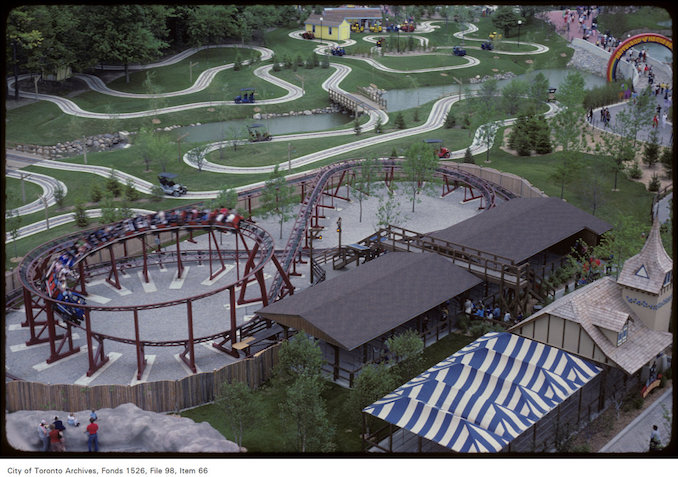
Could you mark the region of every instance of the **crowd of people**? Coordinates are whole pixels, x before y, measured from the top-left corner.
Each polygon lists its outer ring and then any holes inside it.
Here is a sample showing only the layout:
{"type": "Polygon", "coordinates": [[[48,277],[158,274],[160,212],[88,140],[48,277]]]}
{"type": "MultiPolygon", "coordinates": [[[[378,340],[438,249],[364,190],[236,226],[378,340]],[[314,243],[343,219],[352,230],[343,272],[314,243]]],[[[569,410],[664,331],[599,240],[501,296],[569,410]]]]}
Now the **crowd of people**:
{"type": "Polygon", "coordinates": [[[243,217],[233,210],[227,208],[203,209],[193,207],[179,210],[161,211],[155,213],[128,218],[113,224],[109,224],[76,239],[66,247],[50,265],[44,279],[46,291],[53,298],[61,302],[67,302],[74,306],[57,304],[55,309],[65,318],[78,323],[84,318],[84,309],[75,305],[85,305],[86,301],[82,295],[71,290],[67,286],[67,278],[77,279],[77,272],[72,268],[80,259],[101,245],[125,236],[149,230],[158,230],[169,226],[196,225],[213,225],[222,224],[238,228],[243,217]]]}
{"type": "MultiPolygon", "coordinates": [[[[41,450],[45,452],[66,452],[66,435],[67,428],[63,423],[59,416],[55,416],[51,425],[44,419],[41,420],[37,430],[41,445],[41,450]]],[[[98,416],[93,408],[90,413],[89,424],[83,432],[87,435],[89,452],[98,452],[98,433],[99,427],[96,423],[98,416]]],[[[80,423],[76,415],[71,411],[67,419],[68,428],[78,428],[80,423]]]]}
{"type": "Polygon", "coordinates": [[[475,302],[469,298],[467,298],[464,304],[464,311],[467,316],[472,319],[484,319],[502,321],[507,324],[522,322],[523,315],[520,311],[514,319],[508,309],[503,315],[500,308],[497,304],[493,307],[489,305],[484,305],[482,301],[475,302]]]}

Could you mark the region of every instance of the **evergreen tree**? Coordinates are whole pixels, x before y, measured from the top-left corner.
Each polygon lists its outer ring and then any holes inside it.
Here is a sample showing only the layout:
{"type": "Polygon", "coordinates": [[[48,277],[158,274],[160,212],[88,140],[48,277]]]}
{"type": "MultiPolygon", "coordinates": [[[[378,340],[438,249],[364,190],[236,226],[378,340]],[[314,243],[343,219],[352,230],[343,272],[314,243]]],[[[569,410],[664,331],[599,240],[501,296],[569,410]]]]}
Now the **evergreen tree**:
{"type": "Polygon", "coordinates": [[[468,163],[475,164],[475,160],[470,150],[471,149],[467,147],[467,148],[465,151],[463,162],[466,163],[468,163]]]}
{"type": "Polygon", "coordinates": [[[394,121],[394,124],[397,129],[406,129],[406,124],[403,116],[401,112],[398,112],[394,121]]]}
{"type": "Polygon", "coordinates": [[[288,184],[283,173],[279,170],[279,166],[276,165],[274,171],[270,174],[269,178],[266,182],[261,196],[262,200],[261,208],[263,217],[276,216],[279,222],[280,228],[280,239],[282,239],[282,234],[283,224],[291,218],[294,205],[294,186],[288,184]]]}
{"type": "Polygon", "coordinates": [[[79,202],[75,205],[74,216],[76,225],[81,228],[87,227],[89,224],[89,219],[86,213],[85,205],[81,202],[79,202]]]}
{"type": "Polygon", "coordinates": [[[643,161],[648,167],[653,168],[659,160],[659,152],[658,135],[657,131],[654,127],[649,135],[649,141],[645,143],[643,153],[643,161]]]}

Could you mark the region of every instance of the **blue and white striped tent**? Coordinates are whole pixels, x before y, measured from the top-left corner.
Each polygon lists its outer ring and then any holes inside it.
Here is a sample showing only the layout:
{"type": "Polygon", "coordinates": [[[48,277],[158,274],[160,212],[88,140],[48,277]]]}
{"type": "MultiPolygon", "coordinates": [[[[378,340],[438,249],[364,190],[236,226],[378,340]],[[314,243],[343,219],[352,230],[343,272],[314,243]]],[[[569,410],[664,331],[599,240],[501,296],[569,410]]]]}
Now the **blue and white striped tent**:
{"type": "Polygon", "coordinates": [[[362,410],[388,422],[457,452],[498,452],[531,426],[602,371],[599,367],[559,349],[506,332],[490,332],[362,410]]]}

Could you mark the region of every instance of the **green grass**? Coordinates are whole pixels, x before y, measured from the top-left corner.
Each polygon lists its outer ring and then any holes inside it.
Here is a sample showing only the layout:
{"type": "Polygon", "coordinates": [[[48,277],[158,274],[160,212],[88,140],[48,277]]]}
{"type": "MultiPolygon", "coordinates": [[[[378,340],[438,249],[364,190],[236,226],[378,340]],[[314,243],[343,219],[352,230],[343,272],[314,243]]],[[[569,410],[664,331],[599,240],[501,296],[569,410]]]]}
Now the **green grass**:
{"type": "MultiPolygon", "coordinates": [[[[256,424],[245,430],[243,438],[243,446],[247,448],[249,453],[266,454],[291,453],[295,452],[293,441],[294,431],[291,425],[284,423],[280,415],[279,404],[284,398],[283,392],[266,383],[254,393],[258,416],[256,424]]],[[[361,421],[359,417],[346,415],[346,403],[351,391],[329,381],[323,395],[328,413],[328,418],[335,430],[336,454],[361,452],[361,426],[352,423],[361,421]]],[[[473,341],[469,336],[452,333],[424,350],[424,354],[421,369],[415,373],[419,374],[473,341]]],[[[213,403],[181,412],[181,415],[197,422],[207,422],[228,439],[234,441],[234,435],[221,415],[219,407],[213,403]]]]}
{"type": "Polygon", "coordinates": [[[10,177],[5,177],[5,189],[4,193],[5,197],[5,204],[6,210],[11,210],[36,200],[42,195],[43,191],[42,187],[27,180],[23,180],[26,200],[24,203],[22,200],[22,191],[21,180],[10,177]]]}

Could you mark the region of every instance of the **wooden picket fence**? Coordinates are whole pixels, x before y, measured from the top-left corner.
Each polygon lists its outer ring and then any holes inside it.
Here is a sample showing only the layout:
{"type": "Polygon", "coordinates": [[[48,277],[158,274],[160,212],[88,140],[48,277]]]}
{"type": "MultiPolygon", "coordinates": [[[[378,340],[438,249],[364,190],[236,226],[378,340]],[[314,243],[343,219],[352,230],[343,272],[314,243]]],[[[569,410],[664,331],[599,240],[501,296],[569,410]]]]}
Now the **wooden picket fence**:
{"type": "Polygon", "coordinates": [[[223,383],[240,381],[255,389],[271,377],[272,369],[278,361],[279,343],[251,358],[243,359],[211,372],[198,373],[175,381],[164,381],[146,382],[135,385],[102,385],[90,387],[70,384],[49,384],[17,380],[5,383],[5,407],[8,412],[23,410],[59,410],[73,412],[90,409],[114,408],[125,403],[132,403],[141,409],[156,412],[175,412],[212,402],[218,397],[220,388],[223,383]]]}

